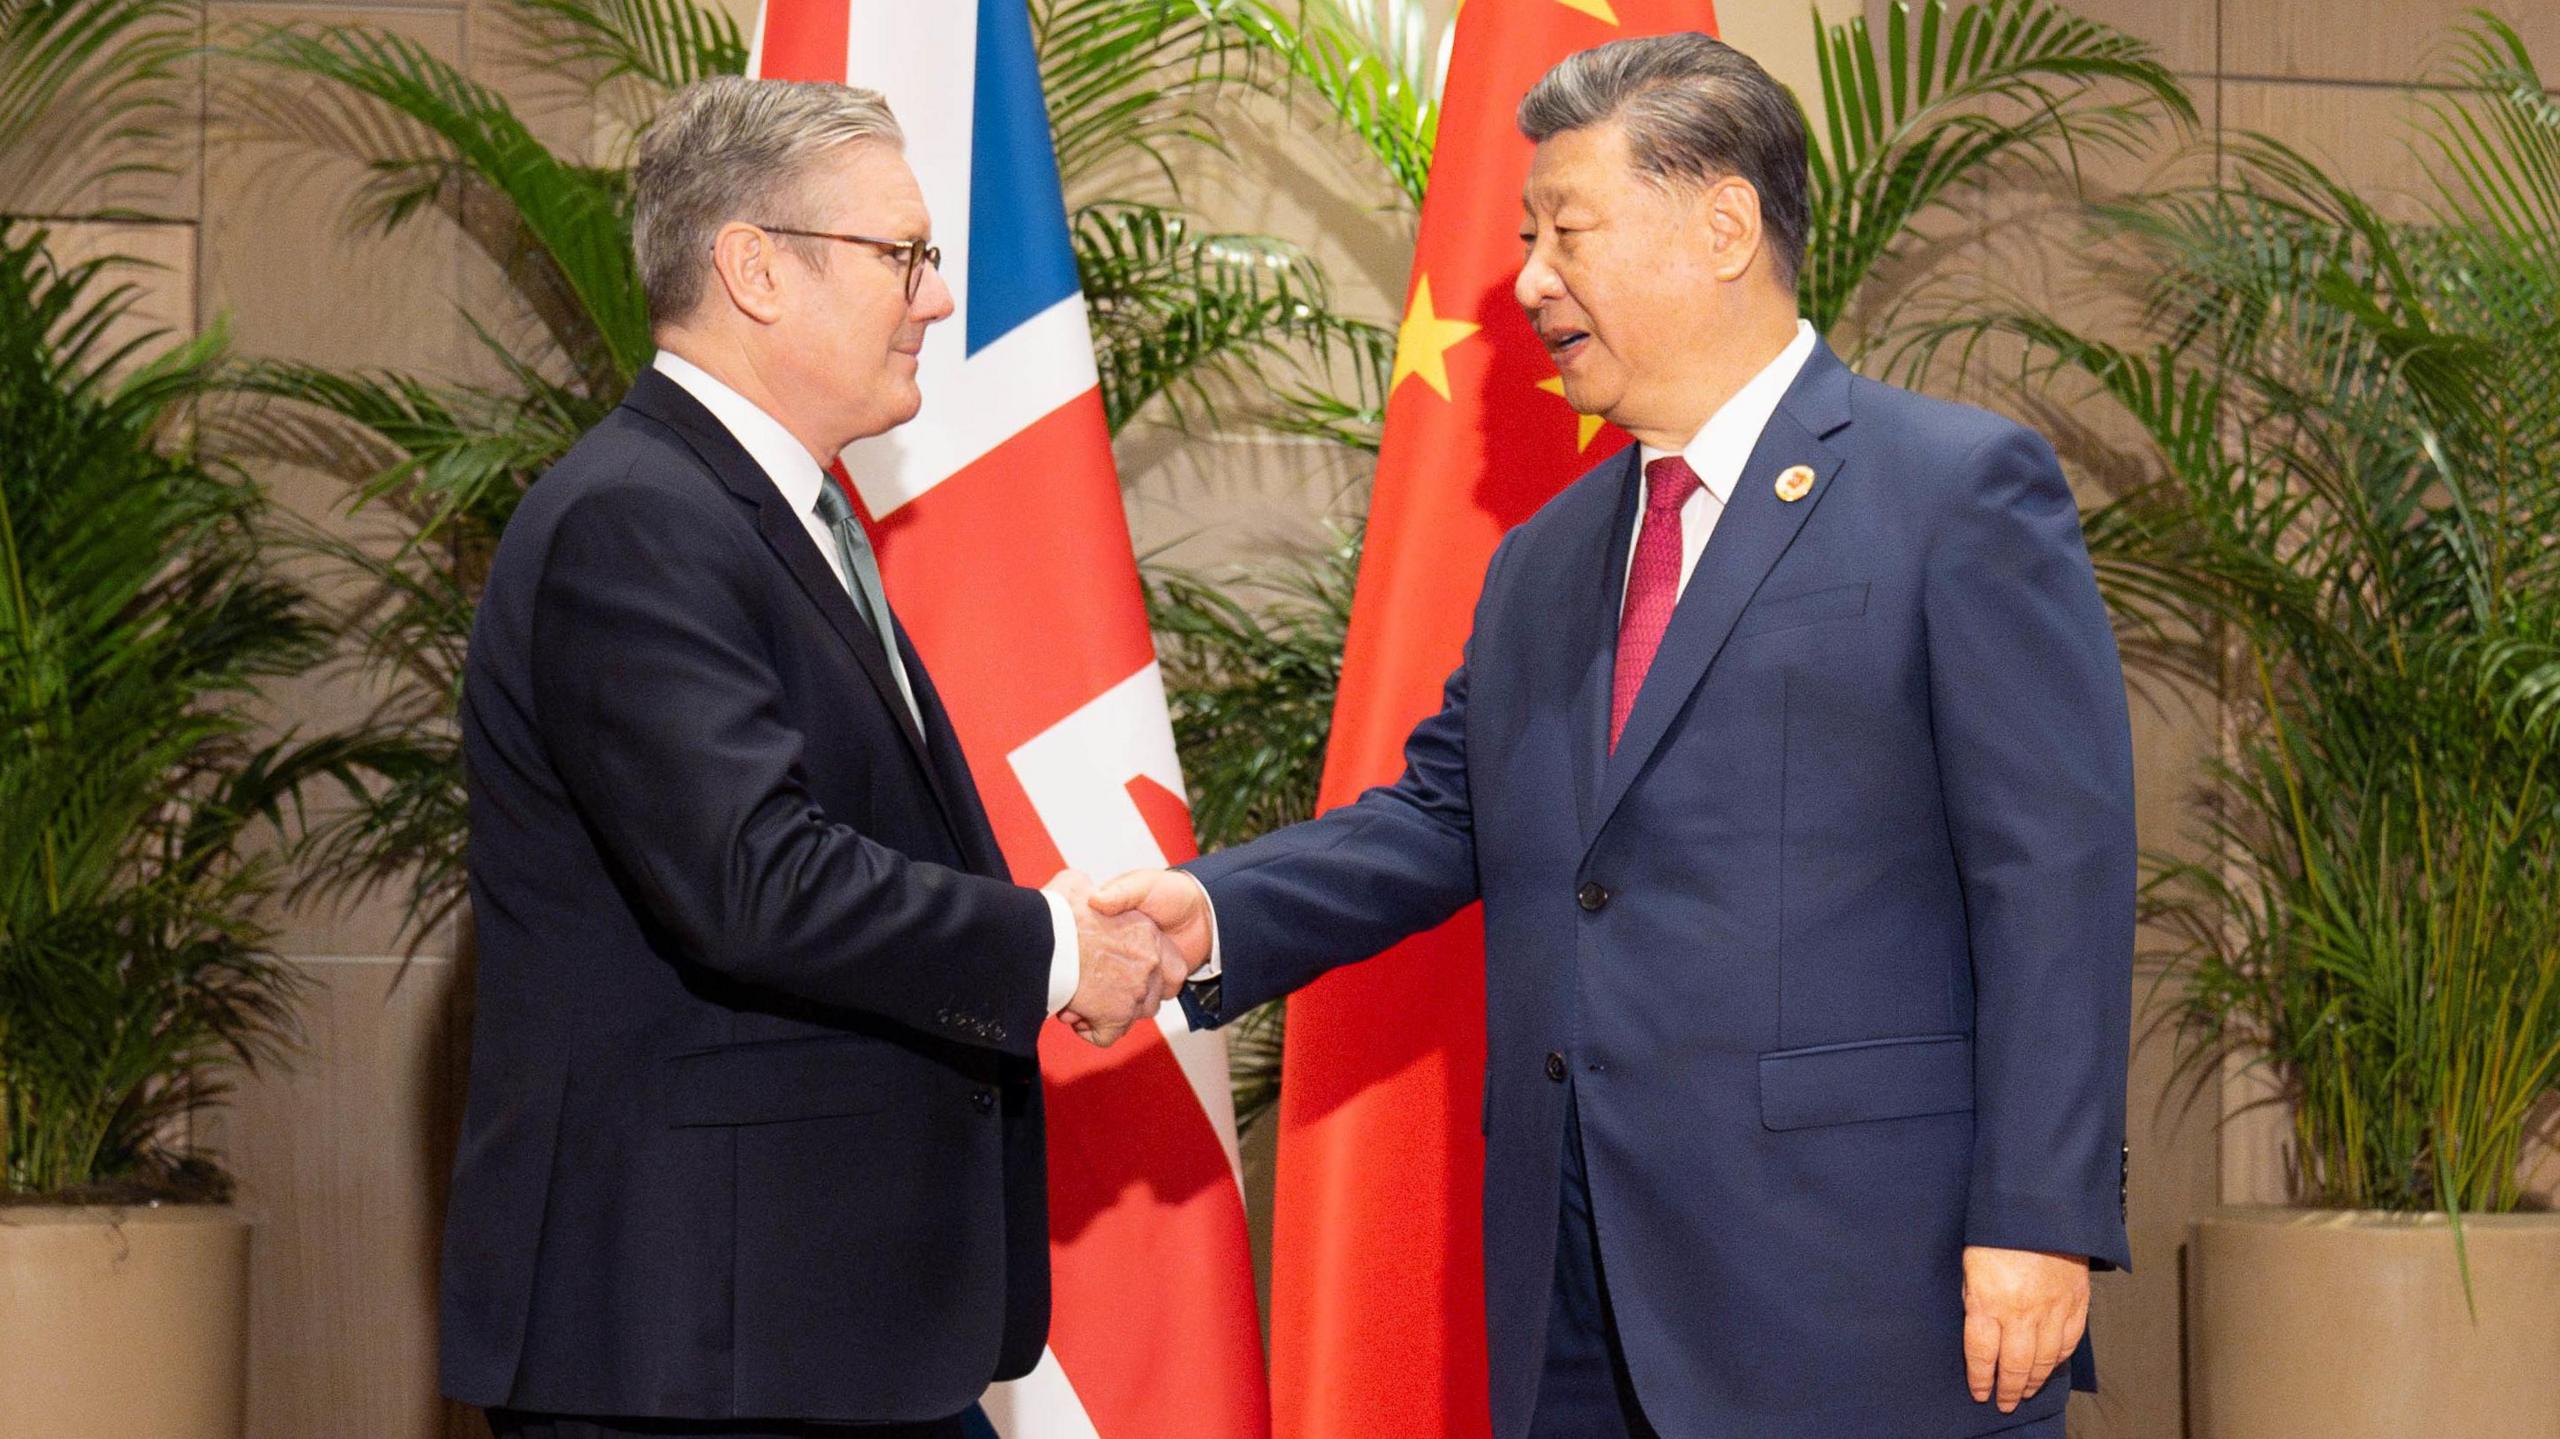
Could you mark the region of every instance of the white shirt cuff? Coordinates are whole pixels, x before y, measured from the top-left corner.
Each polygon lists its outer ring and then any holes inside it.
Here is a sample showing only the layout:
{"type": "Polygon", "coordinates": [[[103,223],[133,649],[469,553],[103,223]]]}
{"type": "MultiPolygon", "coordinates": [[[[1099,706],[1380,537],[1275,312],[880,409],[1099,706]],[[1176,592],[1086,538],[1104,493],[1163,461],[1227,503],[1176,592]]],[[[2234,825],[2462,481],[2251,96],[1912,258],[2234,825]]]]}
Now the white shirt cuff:
{"type": "Polygon", "coordinates": [[[1047,991],[1047,1013],[1053,1016],[1067,1008],[1079,987],[1081,974],[1075,922],[1067,901],[1059,894],[1044,890],[1042,894],[1049,906],[1053,922],[1054,944],[1047,991]]]}

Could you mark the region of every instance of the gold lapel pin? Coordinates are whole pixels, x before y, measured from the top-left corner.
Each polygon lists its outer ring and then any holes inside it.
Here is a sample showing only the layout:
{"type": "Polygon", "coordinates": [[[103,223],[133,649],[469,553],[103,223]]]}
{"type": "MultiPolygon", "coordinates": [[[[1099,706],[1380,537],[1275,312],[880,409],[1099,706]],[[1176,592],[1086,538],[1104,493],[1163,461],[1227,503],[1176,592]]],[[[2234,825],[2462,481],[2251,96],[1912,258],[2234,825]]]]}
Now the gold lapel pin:
{"type": "Polygon", "coordinates": [[[1799,464],[1782,471],[1775,484],[1775,493],[1781,501],[1791,503],[1802,499],[1809,493],[1815,482],[1815,472],[1811,467],[1799,464]]]}

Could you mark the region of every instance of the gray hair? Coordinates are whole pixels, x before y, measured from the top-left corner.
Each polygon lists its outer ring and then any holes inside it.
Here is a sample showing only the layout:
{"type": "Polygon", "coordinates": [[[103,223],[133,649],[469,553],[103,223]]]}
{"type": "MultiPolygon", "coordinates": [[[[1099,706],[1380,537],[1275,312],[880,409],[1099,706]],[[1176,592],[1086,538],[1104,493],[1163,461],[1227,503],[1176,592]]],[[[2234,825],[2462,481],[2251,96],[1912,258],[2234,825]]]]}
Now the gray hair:
{"type": "MultiPolygon", "coordinates": [[[[689,317],[703,298],[713,238],[724,224],[738,222],[808,226],[800,194],[814,161],[846,145],[874,142],[903,150],[903,133],[882,96],[875,91],[829,82],[796,82],[723,76],[689,85],[672,96],[643,137],[633,178],[633,246],[652,321],[669,324],[689,317]]],[[[826,263],[823,243],[783,237],[779,240],[815,266],[826,263]]]]}
{"type": "Polygon", "coordinates": [[[1803,264],[1809,230],[1807,155],[1803,117],[1792,96],[1749,56],[1704,34],[1682,33],[1615,41],[1568,56],[1547,72],[1522,100],[1515,116],[1520,131],[1533,142],[1612,121],[1622,122],[1636,170],[1659,183],[1700,186],[1727,177],[1741,178],[1757,190],[1765,236],[1771,241],[1778,279],[1792,289],[1803,264]]]}

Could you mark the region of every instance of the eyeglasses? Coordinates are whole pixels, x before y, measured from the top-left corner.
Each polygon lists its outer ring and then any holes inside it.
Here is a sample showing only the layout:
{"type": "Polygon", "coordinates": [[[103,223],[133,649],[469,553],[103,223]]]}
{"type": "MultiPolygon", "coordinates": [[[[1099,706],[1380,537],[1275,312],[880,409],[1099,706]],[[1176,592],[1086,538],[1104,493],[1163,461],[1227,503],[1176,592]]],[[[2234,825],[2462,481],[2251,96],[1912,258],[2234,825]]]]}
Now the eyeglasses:
{"type": "Polygon", "coordinates": [[[930,266],[938,269],[941,262],[941,250],[922,239],[898,239],[816,231],[768,225],[757,226],[770,233],[872,246],[887,252],[902,253],[905,259],[905,297],[911,304],[919,292],[925,267],[930,266]]]}

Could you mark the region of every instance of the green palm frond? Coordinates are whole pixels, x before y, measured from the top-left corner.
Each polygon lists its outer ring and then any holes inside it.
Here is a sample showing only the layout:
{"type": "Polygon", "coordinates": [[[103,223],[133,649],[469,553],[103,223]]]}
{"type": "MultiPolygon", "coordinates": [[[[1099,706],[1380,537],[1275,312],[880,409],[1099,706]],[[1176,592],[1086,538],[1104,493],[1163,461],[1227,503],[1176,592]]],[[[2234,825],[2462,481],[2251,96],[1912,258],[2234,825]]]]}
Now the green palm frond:
{"type": "Polygon", "coordinates": [[[1390,385],[1397,336],[1394,329],[1338,316],[1322,321],[1317,365],[1322,372],[1318,382],[1289,384],[1275,388],[1262,422],[1274,432],[1327,442],[1375,458],[1382,445],[1385,404],[1390,385]]]}
{"type": "Polygon", "coordinates": [[[295,974],[270,954],[251,913],[276,887],[274,864],[243,849],[253,824],[285,828],[302,784],[332,769],[327,742],[255,744],[257,687],[318,664],[328,638],[306,596],[270,573],[265,499],[253,485],[204,461],[179,429],[186,411],[219,382],[221,332],[177,344],[155,334],[110,344],[135,299],[107,262],[59,266],[30,232],[0,241],[0,528],[0,1012],[0,1191],[55,1193],[186,1169],[175,1120],[221,1094],[225,1069],[274,1055],[291,1034],[295,974]]]}
{"type": "Polygon", "coordinates": [[[526,486],[610,410],[612,404],[524,369],[509,387],[441,385],[393,372],[349,372],[288,362],[268,362],[245,367],[234,378],[238,392],[272,401],[272,405],[235,407],[213,421],[236,451],[334,468],[354,485],[357,504],[399,503],[409,511],[421,542],[458,523],[467,536],[493,536],[502,528],[526,486]],[[315,409],[344,424],[315,423],[315,409]]]}
{"type": "Polygon", "coordinates": [[[375,203],[392,223],[414,212],[434,187],[464,175],[504,199],[532,244],[575,299],[584,334],[561,337],[572,355],[589,334],[625,385],[655,352],[630,245],[624,190],[617,177],[564,159],[547,149],[505,99],[407,38],[385,31],[343,26],[308,31],[273,26],[237,50],[243,60],[321,78],[384,105],[424,127],[444,148],[442,153],[383,157],[384,185],[375,203]]]}
{"type": "Polygon", "coordinates": [[[92,185],[138,171],[166,170],[149,152],[175,105],[167,82],[194,42],[195,7],[184,0],[0,0],[0,178],[0,210],[43,211],[92,185]]]}
{"type": "Polygon", "coordinates": [[[2506,20],[2481,11],[2463,37],[2441,87],[2424,100],[2432,117],[2427,144],[2441,164],[2432,170],[2442,197],[2480,220],[2476,231],[2513,250],[2534,274],[2560,273],[2560,103],[2553,100],[2523,39],[2506,20]]]}
{"type": "Polygon", "coordinates": [[[1910,244],[1916,223],[1960,196],[1959,187],[2007,163],[2076,176],[2083,151],[2127,153],[2150,142],[2163,116],[2191,125],[2196,115],[2184,89],[2146,43],[2044,0],[1997,0],[1950,9],[1945,0],[1925,0],[1917,9],[1895,0],[1880,41],[1861,17],[1827,28],[1816,18],[1824,111],[1809,153],[1811,221],[1806,265],[1800,281],[1800,308],[1818,329],[1831,330],[1871,272],[1910,244]]]}
{"type": "MultiPolygon", "coordinates": [[[[406,896],[405,936],[425,941],[461,904],[466,807],[453,716],[478,590],[497,537],[531,482],[609,411],[655,349],[629,243],[628,172],[548,151],[507,98],[397,35],[361,27],[267,28],[235,52],[249,62],[324,79],[341,99],[335,111],[282,117],[295,134],[366,161],[374,176],[358,215],[390,229],[428,212],[443,214],[495,260],[548,347],[527,355],[474,316],[469,322],[500,379],[472,385],[385,371],[345,371],[273,361],[233,372],[228,402],[209,412],[210,433],[236,455],[298,463],[340,476],[352,508],[394,521],[406,538],[392,549],[311,535],[302,542],[334,569],[335,622],[362,642],[340,662],[392,680],[376,710],[329,753],[355,800],[312,828],[297,895],[342,898],[387,890],[406,896]],[[377,113],[402,118],[414,131],[385,127],[377,113]]],[[[536,69],[633,101],[635,130],[670,87],[744,67],[743,40],[725,11],[680,0],[511,0],[510,15],[536,69]]]]}
{"type": "Polygon", "coordinates": [[[404,901],[402,933],[417,942],[438,931],[462,904],[467,812],[454,717],[479,584],[498,535],[525,491],[611,405],[526,371],[512,388],[441,386],[393,373],[363,374],[274,362],[246,367],[233,378],[241,403],[215,409],[210,424],[230,452],[336,470],[358,506],[396,512],[408,538],[391,551],[318,534],[305,537],[305,549],[328,562],[334,591],[348,596],[333,615],[336,627],[362,640],[342,663],[393,684],[334,758],[358,801],[313,828],[297,896],[341,900],[389,891],[404,901]]]}
{"type": "Polygon", "coordinates": [[[1062,182],[1073,193],[1098,179],[1117,178],[1117,168],[1134,158],[1153,168],[1168,186],[1179,190],[1179,153],[1185,146],[1226,153],[1213,103],[1229,85],[1254,82],[1263,76],[1252,40],[1264,27],[1285,24],[1264,0],[1031,0],[1032,29],[1062,182]]]}
{"type": "Polygon", "coordinates": [[[1236,1126],[1240,1135],[1248,1134],[1277,1113],[1285,1048],[1286,999],[1274,999],[1246,1013],[1224,1029],[1236,1126]]]}
{"type": "Polygon", "coordinates": [[[527,43],[527,59],[556,71],[587,74],[591,88],[601,88],[623,78],[635,79],[655,90],[669,92],[706,78],[744,73],[749,51],[737,23],[726,9],[679,0],[515,0],[518,33],[527,43]]]}
{"type": "Polygon", "coordinates": [[[1448,25],[1435,26],[1418,0],[1304,0],[1295,22],[1267,21],[1255,29],[1256,40],[1281,56],[1291,75],[1322,102],[1346,133],[1359,140],[1417,209],[1427,185],[1447,60],[1448,25]]]}
{"type": "Polygon", "coordinates": [[[1071,238],[1092,326],[1107,416],[1115,434],[1151,402],[1161,402],[1177,425],[1212,419],[1218,411],[1215,386],[1242,382],[1309,361],[1328,377],[1336,368],[1348,373],[1358,396],[1383,396],[1376,355],[1392,343],[1377,329],[1334,313],[1320,269],[1297,247],[1268,236],[1200,232],[1186,215],[1164,207],[1129,203],[1101,203],[1084,206],[1071,217],[1071,238]]]}
{"type": "Polygon", "coordinates": [[[1194,802],[1193,821],[1203,849],[1222,848],[1312,815],[1360,558],[1361,533],[1350,528],[1304,565],[1210,579],[1176,570],[1158,570],[1147,577],[1149,612],[1167,682],[1173,726],[1194,802]]]}

